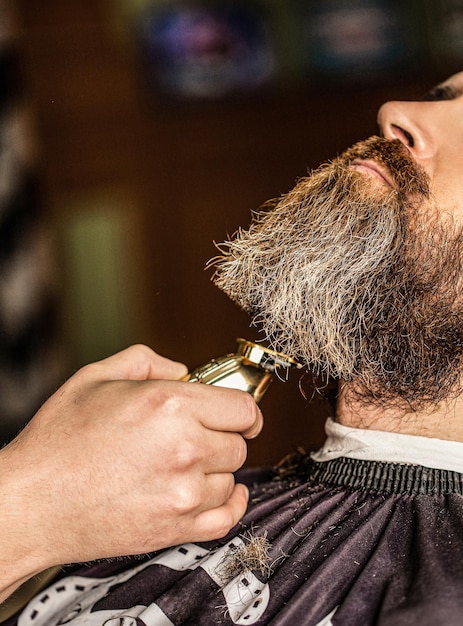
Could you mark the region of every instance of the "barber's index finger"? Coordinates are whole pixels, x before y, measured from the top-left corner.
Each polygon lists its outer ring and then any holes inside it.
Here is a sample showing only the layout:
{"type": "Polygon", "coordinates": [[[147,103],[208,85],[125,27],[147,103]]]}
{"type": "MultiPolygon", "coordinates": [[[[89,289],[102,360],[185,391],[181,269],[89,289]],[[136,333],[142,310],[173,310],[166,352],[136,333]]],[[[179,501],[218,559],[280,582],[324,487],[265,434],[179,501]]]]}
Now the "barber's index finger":
{"type": "Polygon", "coordinates": [[[238,432],[249,438],[257,436],[262,427],[263,419],[261,412],[251,395],[246,392],[198,383],[184,383],[196,387],[195,394],[201,394],[202,406],[200,421],[206,427],[215,430],[234,432],[238,432]]]}

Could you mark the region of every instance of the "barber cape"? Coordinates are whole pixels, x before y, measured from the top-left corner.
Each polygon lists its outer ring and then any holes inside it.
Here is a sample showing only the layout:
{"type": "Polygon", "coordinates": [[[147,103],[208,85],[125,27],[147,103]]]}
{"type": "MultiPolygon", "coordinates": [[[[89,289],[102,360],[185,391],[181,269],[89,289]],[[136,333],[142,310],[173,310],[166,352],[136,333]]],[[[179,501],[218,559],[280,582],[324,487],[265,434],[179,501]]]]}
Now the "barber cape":
{"type": "Polygon", "coordinates": [[[421,437],[347,428],[328,420],[326,444],[315,455],[295,454],[271,471],[246,470],[237,477],[251,487],[251,498],[247,515],[222,541],[182,545],[149,555],[65,567],[51,584],[36,595],[19,613],[3,622],[8,626],[181,626],[247,625],[296,626],[356,626],[377,625],[462,626],[463,614],[463,444],[421,437]]]}

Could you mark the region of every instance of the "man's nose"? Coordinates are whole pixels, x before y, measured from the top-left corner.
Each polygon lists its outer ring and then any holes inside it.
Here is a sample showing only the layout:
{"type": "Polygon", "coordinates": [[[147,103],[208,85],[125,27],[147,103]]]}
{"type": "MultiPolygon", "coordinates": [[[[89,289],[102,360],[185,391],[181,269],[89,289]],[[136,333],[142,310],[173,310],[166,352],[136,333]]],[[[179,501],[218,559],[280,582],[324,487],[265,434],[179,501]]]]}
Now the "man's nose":
{"type": "Polygon", "coordinates": [[[424,122],[423,115],[424,111],[420,111],[418,107],[423,106],[424,103],[416,102],[408,102],[393,101],[385,103],[379,110],[378,115],[378,122],[381,133],[386,139],[399,139],[402,143],[417,160],[427,159],[433,156],[434,150],[432,137],[424,122]]]}

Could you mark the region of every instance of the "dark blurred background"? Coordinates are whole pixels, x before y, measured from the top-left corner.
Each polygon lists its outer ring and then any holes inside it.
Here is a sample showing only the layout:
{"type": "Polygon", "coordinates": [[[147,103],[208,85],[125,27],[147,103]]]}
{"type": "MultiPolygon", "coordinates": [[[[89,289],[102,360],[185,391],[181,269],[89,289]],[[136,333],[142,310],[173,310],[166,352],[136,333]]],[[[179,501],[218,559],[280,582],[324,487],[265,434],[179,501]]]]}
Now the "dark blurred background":
{"type": "MultiPolygon", "coordinates": [[[[137,341],[192,367],[234,350],[236,336],[259,339],[258,329],[249,327],[250,319],[213,286],[204,265],[216,252],[213,244],[250,222],[250,212],[266,200],[288,191],[299,176],[358,140],[376,133],[376,110],[385,99],[412,99],[463,66],[463,4],[458,0],[323,0],[185,1],[151,0],[0,0],[0,138],[0,440],[9,440],[59,384],[80,365],[106,356],[137,341]]],[[[329,405],[314,394],[308,377],[294,375],[289,383],[275,382],[262,402],[267,429],[250,447],[249,464],[273,463],[297,446],[312,448],[319,445],[329,405]]]]}

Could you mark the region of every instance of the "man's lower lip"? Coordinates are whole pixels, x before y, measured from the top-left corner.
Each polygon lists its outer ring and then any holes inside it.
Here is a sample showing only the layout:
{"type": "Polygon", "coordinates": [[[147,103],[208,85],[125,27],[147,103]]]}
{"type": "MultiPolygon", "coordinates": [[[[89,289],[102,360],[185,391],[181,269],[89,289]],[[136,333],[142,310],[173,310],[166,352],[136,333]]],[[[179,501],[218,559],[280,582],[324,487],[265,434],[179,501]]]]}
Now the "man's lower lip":
{"type": "Polygon", "coordinates": [[[364,172],[374,177],[385,185],[391,188],[391,184],[380,172],[373,168],[365,164],[359,163],[351,163],[350,166],[353,169],[364,172]]]}

